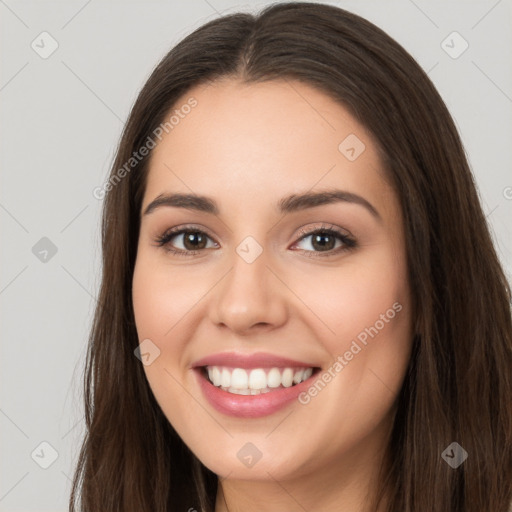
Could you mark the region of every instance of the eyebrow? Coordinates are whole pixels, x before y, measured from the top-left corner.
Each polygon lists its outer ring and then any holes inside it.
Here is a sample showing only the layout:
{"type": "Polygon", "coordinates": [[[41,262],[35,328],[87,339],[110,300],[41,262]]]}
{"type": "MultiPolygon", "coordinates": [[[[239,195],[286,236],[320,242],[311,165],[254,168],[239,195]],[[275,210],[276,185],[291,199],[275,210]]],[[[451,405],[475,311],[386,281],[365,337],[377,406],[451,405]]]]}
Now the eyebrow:
{"type": "MultiPolygon", "coordinates": [[[[363,197],[353,193],[337,189],[332,189],[327,191],[317,192],[308,192],[300,194],[293,194],[283,198],[278,201],[276,208],[281,214],[287,214],[312,208],[323,205],[331,204],[339,202],[346,202],[356,204],[361,206],[368,210],[377,220],[382,221],[382,217],[373,205],[363,197]]],[[[191,193],[187,194],[179,193],[172,194],[161,194],[154,199],[146,208],[143,215],[147,215],[164,206],[181,208],[203,212],[219,216],[220,210],[215,200],[209,197],[191,193]]]]}

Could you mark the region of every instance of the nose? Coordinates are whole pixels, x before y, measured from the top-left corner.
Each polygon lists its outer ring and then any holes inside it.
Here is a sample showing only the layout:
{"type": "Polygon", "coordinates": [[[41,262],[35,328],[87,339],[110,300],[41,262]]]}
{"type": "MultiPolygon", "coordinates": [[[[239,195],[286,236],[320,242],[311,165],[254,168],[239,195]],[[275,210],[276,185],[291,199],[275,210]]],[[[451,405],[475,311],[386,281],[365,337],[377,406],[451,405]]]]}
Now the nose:
{"type": "Polygon", "coordinates": [[[256,331],[270,331],[283,325],[286,321],[288,313],[287,300],[287,288],[276,271],[270,268],[268,259],[264,251],[253,261],[247,260],[234,251],[231,267],[215,288],[215,293],[211,295],[210,308],[210,319],[217,325],[228,329],[241,336],[250,334],[256,331]]]}

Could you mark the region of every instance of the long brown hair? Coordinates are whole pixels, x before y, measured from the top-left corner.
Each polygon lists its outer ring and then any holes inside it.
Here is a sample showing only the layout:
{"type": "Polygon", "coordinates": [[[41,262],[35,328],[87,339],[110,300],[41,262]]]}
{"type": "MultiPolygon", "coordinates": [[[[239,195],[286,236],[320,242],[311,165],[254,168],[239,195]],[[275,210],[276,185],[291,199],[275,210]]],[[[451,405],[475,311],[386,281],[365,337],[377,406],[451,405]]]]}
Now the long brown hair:
{"type": "Polygon", "coordinates": [[[123,132],[112,169],[104,200],[102,223],[103,274],[96,312],[90,335],[84,379],[86,433],[78,459],[70,501],[70,511],[97,512],[129,511],[168,512],[196,508],[204,512],[213,512],[217,487],[217,476],[205,468],[174,431],[153,396],[139,360],[133,354],[139,342],[134,321],[131,288],[139,229],[139,215],[150,153],[119,179],[119,171],[162,123],[175,104],[191,87],[220,78],[238,77],[248,83],[281,79],[300,80],[319,89],[343,105],[373,134],[389,179],[400,199],[405,225],[408,271],[413,296],[415,333],[409,367],[398,400],[398,408],[389,446],[393,464],[391,470],[382,475],[380,490],[390,493],[388,512],[506,512],[512,499],[512,333],[509,286],[499,262],[460,139],[447,108],[424,71],[400,45],[369,21],[336,7],[314,3],[293,2],[271,5],[258,14],[239,13],[220,17],[200,27],[174,47],[155,68],[137,98],[123,132]],[[468,453],[467,459],[454,470],[440,455],[454,441],[468,453]]]}

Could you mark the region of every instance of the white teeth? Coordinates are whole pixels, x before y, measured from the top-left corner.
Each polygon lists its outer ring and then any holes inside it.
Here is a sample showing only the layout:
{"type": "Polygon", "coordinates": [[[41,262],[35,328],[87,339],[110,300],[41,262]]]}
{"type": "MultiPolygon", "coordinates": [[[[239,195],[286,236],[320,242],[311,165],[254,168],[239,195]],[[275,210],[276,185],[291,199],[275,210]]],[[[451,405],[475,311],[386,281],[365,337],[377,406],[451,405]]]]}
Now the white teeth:
{"type": "Polygon", "coordinates": [[[293,370],[291,368],[287,368],[283,371],[282,378],[282,385],[285,387],[289,387],[291,386],[293,382],[294,374],[293,370]]]}
{"type": "Polygon", "coordinates": [[[221,385],[221,373],[218,367],[213,367],[213,370],[212,375],[210,378],[210,379],[216,387],[221,385]]]}
{"type": "Polygon", "coordinates": [[[247,395],[251,394],[249,389],[239,389],[234,387],[230,387],[226,390],[231,393],[243,395],[247,395]]]}
{"type": "Polygon", "coordinates": [[[301,369],[295,372],[293,380],[294,384],[296,384],[300,383],[303,379],[304,373],[304,371],[305,370],[301,369]]]}
{"type": "Polygon", "coordinates": [[[267,387],[267,378],[265,373],[263,369],[253,369],[250,373],[249,383],[248,386],[253,390],[260,390],[267,387]]]}
{"type": "Polygon", "coordinates": [[[313,374],[313,367],[305,368],[276,368],[266,369],[260,368],[248,370],[241,368],[231,368],[215,366],[206,367],[209,380],[213,385],[231,393],[245,395],[255,395],[272,391],[274,389],[282,387],[287,388],[300,383],[308,379],[313,374]]]}
{"type": "Polygon", "coordinates": [[[248,376],[246,370],[239,368],[235,368],[231,374],[231,387],[237,389],[243,390],[248,388],[248,376]]]}
{"type": "Polygon", "coordinates": [[[268,387],[275,388],[279,387],[281,384],[281,374],[278,368],[272,368],[269,372],[267,377],[267,381],[268,387]]]}
{"type": "Polygon", "coordinates": [[[231,381],[231,374],[228,369],[224,368],[223,367],[221,374],[221,386],[228,388],[230,387],[231,381]]]}

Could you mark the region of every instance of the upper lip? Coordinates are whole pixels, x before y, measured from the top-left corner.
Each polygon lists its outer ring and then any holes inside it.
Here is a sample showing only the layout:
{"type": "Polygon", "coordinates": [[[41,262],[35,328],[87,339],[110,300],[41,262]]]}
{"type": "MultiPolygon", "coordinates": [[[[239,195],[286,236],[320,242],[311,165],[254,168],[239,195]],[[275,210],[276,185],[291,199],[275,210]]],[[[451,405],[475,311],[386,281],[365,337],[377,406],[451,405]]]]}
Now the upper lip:
{"type": "Polygon", "coordinates": [[[192,363],[191,367],[194,368],[206,366],[224,366],[238,368],[244,368],[248,369],[253,368],[292,367],[302,367],[307,368],[316,366],[308,362],[294,360],[269,353],[262,352],[247,354],[232,352],[225,352],[210,355],[202,358],[192,363]]]}

